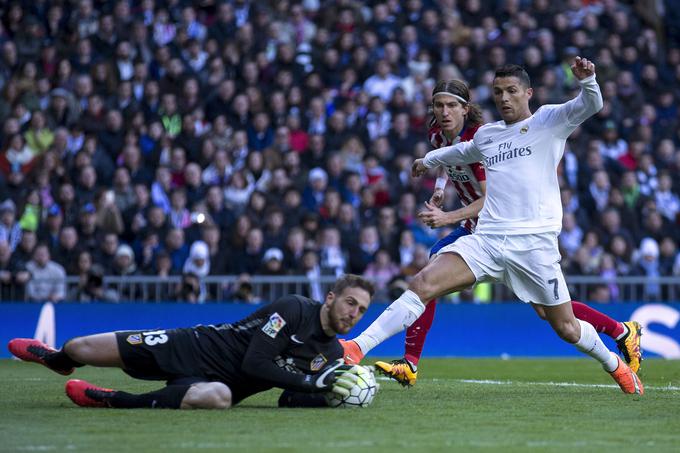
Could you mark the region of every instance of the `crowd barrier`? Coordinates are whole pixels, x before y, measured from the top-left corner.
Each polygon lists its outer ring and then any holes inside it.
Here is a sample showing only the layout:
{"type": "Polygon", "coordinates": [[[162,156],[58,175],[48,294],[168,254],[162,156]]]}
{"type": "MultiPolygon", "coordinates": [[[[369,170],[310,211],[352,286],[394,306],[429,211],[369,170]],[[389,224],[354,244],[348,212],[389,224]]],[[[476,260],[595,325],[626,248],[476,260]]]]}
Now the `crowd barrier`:
{"type": "MultiPolygon", "coordinates": [[[[0,341],[4,346],[13,337],[35,337],[57,346],[72,337],[116,330],[137,329],[154,330],[203,324],[217,324],[239,320],[256,309],[254,305],[225,303],[197,305],[170,303],[148,304],[70,304],[66,303],[52,304],[0,303],[0,341]]],[[[540,320],[530,307],[521,303],[497,303],[493,304],[438,304],[433,326],[428,336],[424,355],[430,357],[561,357],[582,356],[576,349],[560,340],[545,321],[540,320]]],[[[680,358],[680,303],[636,303],[615,305],[597,305],[596,308],[619,320],[635,319],[643,325],[642,346],[646,357],[680,358]]],[[[403,333],[386,341],[370,353],[376,356],[399,357],[403,354],[403,333]]],[[[353,332],[357,334],[371,323],[385,308],[385,304],[373,304],[353,332]]],[[[6,347],[1,347],[0,357],[10,357],[6,347]]],[[[608,338],[604,339],[613,350],[615,344],[608,338]]]]}

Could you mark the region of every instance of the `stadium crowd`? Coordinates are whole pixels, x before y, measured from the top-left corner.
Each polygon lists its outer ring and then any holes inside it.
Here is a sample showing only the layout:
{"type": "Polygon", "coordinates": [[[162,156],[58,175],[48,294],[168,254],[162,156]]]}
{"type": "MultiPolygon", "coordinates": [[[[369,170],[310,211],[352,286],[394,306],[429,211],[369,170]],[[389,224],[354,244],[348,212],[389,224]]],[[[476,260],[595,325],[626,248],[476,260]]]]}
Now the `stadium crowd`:
{"type": "MultiPolygon", "coordinates": [[[[137,294],[112,294],[100,284],[105,275],[184,275],[181,290],[167,298],[187,299],[185,288],[201,294],[201,279],[207,275],[241,274],[282,275],[359,273],[374,280],[383,293],[395,277],[413,275],[427,260],[429,247],[450,229],[428,229],[415,214],[432,192],[435,176],[411,179],[410,164],[430,150],[427,134],[431,91],[437,79],[460,78],[467,82],[487,121],[496,121],[490,87],[495,68],[507,62],[523,64],[532,78],[535,105],[562,102],[574,96],[578,87],[568,67],[576,54],[594,61],[605,101],[603,110],[570,137],[560,171],[565,223],[560,239],[566,275],[653,276],[680,275],[680,115],[680,12],[671,1],[549,0],[267,1],[97,0],[57,1],[3,1],[0,34],[0,280],[1,299],[53,300],[136,299],[137,294]],[[79,289],[71,295],[51,279],[80,275],[79,289]]],[[[593,298],[616,301],[624,297],[613,282],[593,298]]],[[[662,298],[660,285],[645,285],[648,298],[662,298]]],[[[445,208],[456,208],[456,196],[449,189],[445,208]]]]}

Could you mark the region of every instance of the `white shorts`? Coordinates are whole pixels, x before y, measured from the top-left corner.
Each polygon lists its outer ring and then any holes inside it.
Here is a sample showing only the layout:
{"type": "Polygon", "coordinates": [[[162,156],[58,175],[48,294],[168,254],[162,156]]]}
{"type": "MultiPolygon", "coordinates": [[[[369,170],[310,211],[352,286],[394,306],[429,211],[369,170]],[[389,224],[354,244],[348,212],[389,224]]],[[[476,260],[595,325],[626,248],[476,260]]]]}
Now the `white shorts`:
{"type": "Polygon", "coordinates": [[[503,283],[509,287],[521,301],[544,305],[558,305],[571,300],[570,295],[560,265],[561,256],[558,249],[557,233],[545,233],[521,235],[493,235],[476,233],[459,238],[456,242],[442,248],[437,254],[454,252],[460,255],[476,277],[477,282],[494,281],[503,283]]]}

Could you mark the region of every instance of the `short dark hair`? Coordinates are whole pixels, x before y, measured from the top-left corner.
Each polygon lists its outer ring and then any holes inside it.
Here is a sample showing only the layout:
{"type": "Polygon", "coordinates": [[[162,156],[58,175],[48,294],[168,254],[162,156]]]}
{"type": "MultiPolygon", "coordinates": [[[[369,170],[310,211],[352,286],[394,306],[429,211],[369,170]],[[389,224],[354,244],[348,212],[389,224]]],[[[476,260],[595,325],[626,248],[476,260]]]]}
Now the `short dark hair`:
{"type": "Polygon", "coordinates": [[[523,67],[519,65],[513,64],[509,64],[502,66],[496,70],[494,78],[516,77],[520,80],[521,84],[528,88],[531,87],[531,83],[529,75],[523,67]]]}
{"type": "Polygon", "coordinates": [[[346,274],[337,279],[331,290],[335,295],[342,293],[346,288],[353,287],[357,287],[362,289],[368,292],[370,297],[372,298],[375,292],[375,288],[373,284],[369,281],[358,275],[354,274],[346,274]]]}

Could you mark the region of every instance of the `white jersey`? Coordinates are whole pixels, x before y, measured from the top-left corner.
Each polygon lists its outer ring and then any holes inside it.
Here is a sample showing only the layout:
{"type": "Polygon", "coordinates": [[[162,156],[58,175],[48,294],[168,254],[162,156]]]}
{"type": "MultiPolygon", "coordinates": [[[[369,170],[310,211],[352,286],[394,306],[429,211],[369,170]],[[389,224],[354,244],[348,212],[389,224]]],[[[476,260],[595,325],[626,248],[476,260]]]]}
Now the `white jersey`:
{"type": "Polygon", "coordinates": [[[602,108],[603,101],[595,75],[580,81],[582,90],[576,98],[559,105],[544,105],[527,119],[511,124],[501,121],[487,124],[479,128],[472,141],[463,142],[429,152],[422,161],[427,168],[466,164],[481,161],[485,164],[487,183],[486,199],[476,229],[477,233],[513,235],[561,231],[562,210],[557,173],[557,167],[562,157],[567,137],[584,121],[602,108]]]}

